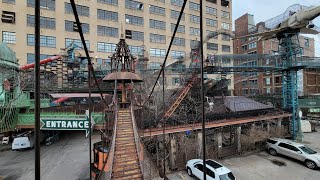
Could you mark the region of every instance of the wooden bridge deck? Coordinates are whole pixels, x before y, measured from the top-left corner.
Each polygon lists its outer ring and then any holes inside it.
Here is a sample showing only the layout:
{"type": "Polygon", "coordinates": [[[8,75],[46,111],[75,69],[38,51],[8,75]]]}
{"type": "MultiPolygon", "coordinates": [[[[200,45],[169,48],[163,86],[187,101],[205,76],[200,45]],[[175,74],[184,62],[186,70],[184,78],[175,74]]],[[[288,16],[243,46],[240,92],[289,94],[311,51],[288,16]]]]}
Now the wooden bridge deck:
{"type": "Polygon", "coordinates": [[[137,152],[136,143],[135,143],[133,126],[132,117],[130,110],[127,110],[119,110],[118,113],[117,126],[115,144],[114,161],[113,159],[112,174],[113,174],[112,179],[124,180],[127,179],[143,179],[141,169],[139,163],[139,158],[137,152]]]}

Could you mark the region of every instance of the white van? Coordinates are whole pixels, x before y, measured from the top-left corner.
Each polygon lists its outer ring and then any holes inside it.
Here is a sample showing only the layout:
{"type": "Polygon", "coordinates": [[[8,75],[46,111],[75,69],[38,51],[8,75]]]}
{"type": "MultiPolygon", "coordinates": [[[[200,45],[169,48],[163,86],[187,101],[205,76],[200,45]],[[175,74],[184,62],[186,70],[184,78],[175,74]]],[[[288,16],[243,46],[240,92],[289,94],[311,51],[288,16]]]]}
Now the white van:
{"type": "Polygon", "coordinates": [[[26,137],[18,137],[14,138],[12,145],[12,150],[25,149],[29,148],[33,148],[34,147],[33,140],[28,136],[24,136],[26,137]]]}

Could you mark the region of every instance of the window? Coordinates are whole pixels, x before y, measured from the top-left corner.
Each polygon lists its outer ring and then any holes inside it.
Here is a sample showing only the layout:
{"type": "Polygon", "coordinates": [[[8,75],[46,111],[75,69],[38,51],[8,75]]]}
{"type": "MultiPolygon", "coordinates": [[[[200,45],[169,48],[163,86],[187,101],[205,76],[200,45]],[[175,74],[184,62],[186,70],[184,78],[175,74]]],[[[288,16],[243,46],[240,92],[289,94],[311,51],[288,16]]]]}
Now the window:
{"type": "Polygon", "coordinates": [[[222,34],[222,40],[225,41],[230,41],[230,39],[231,39],[229,35],[222,34]]]}
{"type": "Polygon", "coordinates": [[[1,20],[4,24],[5,23],[15,24],[15,12],[6,11],[2,11],[2,15],[1,20]]]}
{"type": "MultiPolygon", "coordinates": [[[[76,22],[71,21],[67,21],[66,19],[65,24],[65,31],[72,32],[79,32],[76,22]]],[[[83,33],[89,33],[89,24],[85,23],[82,23],[81,25],[83,33]]]]}
{"type": "Polygon", "coordinates": [[[2,0],[3,3],[15,4],[15,0],[2,0]]]}
{"type": "Polygon", "coordinates": [[[149,6],[149,11],[151,14],[155,14],[164,15],[165,17],[165,8],[160,7],[152,5],[149,6]]]}
{"type": "Polygon", "coordinates": [[[208,2],[216,4],[217,2],[216,1],[218,0],[205,0],[208,2]]]}
{"type": "Polygon", "coordinates": [[[270,85],[271,83],[271,78],[265,78],[266,85],[270,85]]]}
{"type": "Polygon", "coordinates": [[[203,172],[203,165],[202,164],[199,164],[195,165],[195,167],[196,168],[202,172],[203,172]]]}
{"type": "MultiPolygon", "coordinates": [[[[179,11],[171,10],[170,13],[170,17],[174,19],[178,19],[180,12],[179,11]]],[[[183,12],[181,19],[181,20],[185,20],[185,15],[183,12]]]]}
{"type": "Polygon", "coordinates": [[[200,11],[200,4],[192,2],[189,2],[189,6],[190,10],[200,11]]]}
{"type": "Polygon", "coordinates": [[[221,11],[221,17],[223,18],[230,19],[230,13],[225,11],[221,11]]]}
{"type": "MultiPolygon", "coordinates": [[[[208,36],[209,34],[216,34],[211,38],[214,39],[218,39],[218,33],[216,32],[207,30],[206,32],[208,36]]],[[[212,35],[210,35],[210,36],[211,36],[212,35]]]]}
{"type": "Polygon", "coordinates": [[[271,88],[269,86],[267,89],[266,87],[266,92],[267,94],[271,94],[271,88]]]}
{"type": "Polygon", "coordinates": [[[16,42],[16,33],[14,32],[9,32],[3,31],[2,34],[2,42],[9,44],[15,44],[16,42]]]}
{"type": "Polygon", "coordinates": [[[230,46],[226,45],[222,45],[222,51],[225,52],[230,52],[231,50],[230,51],[230,46]]]}
{"type": "Polygon", "coordinates": [[[221,25],[222,30],[223,29],[230,30],[230,24],[228,23],[224,23],[224,21],[221,25]]]}
{"type": "Polygon", "coordinates": [[[212,50],[218,50],[218,44],[212,43],[207,43],[207,49],[212,50]]]}
{"type": "Polygon", "coordinates": [[[97,51],[100,52],[106,52],[110,53],[115,51],[116,47],[116,44],[110,43],[98,42],[97,45],[97,51]]]}
{"type": "MultiPolygon", "coordinates": [[[[149,69],[161,69],[161,63],[155,62],[150,62],[149,65],[149,69]]],[[[161,82],[161,81],[160,80],[160,82],[161,82]]]]}
{"type": "Polygon", "coordinates": [[[181,7],[183,5],[184,1],[185,0],[171,0],[171,5],[180,6],[181,7]]]}
{"type": "Polygon", "coordinates": [[[195,15],[190,14],[190,22],[196,23],[200,23],[200,17],[195,15]]]}
{"type": "Polygon", "coordinates": [[[158,43],[162,43],[165,44],[166,42],[166,36],[164,35],[154,34],[150,33],[150,42],[158,43]]]}
{"type": "Polygon", "coordinates": [[[284,143],[279,143],[280,144],[277,146],[281,147],[289,149],[288,148],[288,144],[284,143]]]}
{"type": "Polygon", "coordinates": [[[192,48],[197,47],[200,42],[200,41],[195,40],[191,40],[190,43],[190,47],[192,48]]]}
{"type": "Polygon", "coordinates": [[[138,40],[143,41],[144,39],[144,34],[143,32],[128,30],[125,31],[126,37],[127,39],[138,40]]]}
{"type": "Polygon", "coordinates": [[[172,85],[175,86],[179,86],[180,84],[180,78],[172,78],[172,85]]]}
{"type": "Polygon", "coordinates": [[[209,169],[206,169],[206,171],[207,175],[208,175],[213,178],[215,178],[215,173],[209,169]]]}
{"type": "Polygon", "coordinates": [[[116,12],[109,11],[105,10],[97,9],[97,18],[103,20],[117,21],[116,22],[118,21],[118,13],[116,12]]]}
{"type": "MultiPolygon", "coordinates": [[[[72,42],[73,42],[76,47],[76,49],[78,49],[83,48],[82,41],[79,39],[72,39],[66,38],[65,41],[65,46],[66,48],[70,46],[72,42]]],[[[87,48],[90,49],[90,45],[89,41],[85,41],[87,48]]]]}
{"type": "Polygon", "coordinates": [[[149,24],[150,22],[150,28],[159,29],[165,30],[166,28],[166,23],[163,21],[156,20],[150,19],[149,24]]]}
{"type": "Polygon", "coordinates": [[[275,77],[275,83],[277,84],[281,83],[282,79],[282,77],[275,77]]]}
{"type": "Polygon", "coordinates": [[[301,47],[300,50],[300,54],[303,55],[304,55],[304,48],[301,47]]]}
{"type": "Polygon", "coordinates": [[[248,45],[242,45],[241,48],[242,51],[244,51],[248,50],[248,45]]]}
{"type": "MultiPolygon", "coordinates": [[[[56,37],[48,36],[42,36],[41,34],[40,39],[40,46],[43,47],[48,47],[55,48],[56,46],[56,37]]],[[[35,44],[35,36],[32,34],[27,34],[27,45],[32,46],[36,45],[35,44]]]]}
{"type": "Polygon", "coordinates": [[[118,5],[118,0],[97,0],[97,2],[102,3],[108,4],[111,5],[118,5]]]}
{"type": "MultiPolygon", "coordinates": [[[[51,29],[55,29],[56,27],[55,18],[43,17],[41,15],[40,20],[40,27],[42,28],[51,29]]],[[[32,26],[32,28],[35,24],[35,16],[33,15],[27,15],[27,24],[28,26],[32,26]]]]}
{"type": "Polygon", "coordinates": [[[136,1],[130,0],[126,0],[125,3],[125,7],[129,9],[140,10],[142,11],[143,9],[143,3],[136,1]]]}
{"type": "Polygon", "coordinates": [[[286,145],[289,147],[287,148],[293,151],[301,151],[299,149],[291,145],[286,145]]]}
{"type": "Polygon", "coordinates": [[[221,0],[221,6],[228,7],[229,5],[229,0],[221,0]]]}
{"type": "Polygon", "coordinates": [[[171,55],[173,59],[178,59],[186,57],[185,56],[185,52],[183,51],[171,51],[171,55]]]}
{"type": "Polygon", "coordinates": [[[214,27],[218,26],[217,25],[217,21],[212,19],[208,19],[207,17],[206,21],[206,25],[214,27]]]}
{"type": "Polygon", "coordinates": [[[128,46],[130,51],[132,55],[143,55],[143,53],[144,47],[140,46],[128,46]]]}
{"type": "Polygon", "coordinates": [[[118,30],[118,28],[109,27],[105,26],[97,25],[97,34],[100,36],[116,37],[119,37],[118,30]]]}
{"type": "Polygon", "coordinates": [[[153,57],[165,57],[166,53],[166,50],[164,49],[150,48],[150,56],[153,57]]]}
{"type": "Polygon", "coordinates": [[[201,29],[197,28],[190,27],[190,35],[194,35],[199,36],[200,34],[200,30],[201,29]]]}
{"type": "Polygon", "coordinates": [[[252,49],[257,47],[257,43],[255,42],[250,43],[248,45],[248,49],[252,49]]]}
{"type": "Polygon", "coordinates": [[[125,16],[126,22],[126,23],[136,25],[143,25],[144,19],[143,21],[143,17],[134,16],[126,14],[125,16]]]}
{"type": "MultiPolygon", "coordinates": [[[[55,10],[55,0],[40,0],[40,8],[53,11],[55,10]]],[[[29,7],[33,7],[34,9],[35,5],[35,0],[27,0],[27,6],[29,7]]]]}
{"type": "MultiPolygon", "coordinates": [[[[79,16],[84,16],[89,17],[89,7],[80,5],[76,5],[76,8],[79,16]]],[[[65,3],[65,12],[68,14],[73,14],[73,12],[72,7],[70,3],[65,3]]]]}
{"type": "Polygon", "coordinates": [[[185,40],[186,39],[182,38],[175,37],[173,41],[173,45],[181,46],[185,46],[185,40]]]}
{"type": "Polygon", "coordinates": [[[309,43],[309,39],[305,38],[305,47],[308,48],[309,48],[310,44],[309,43]]]}
{"type": "Polygon", "coordinates": [[[214,9],[216,8],[206,6],[206,13],[211,15],[215,15],[216,17],[217,13],[217,9],[214,9]]]}
{"type": "MultiPolygon", "coordinates": [[[[185,33],[185,26],[183,25],[179,25],[177,31],[179,33],[185,33]]],[[[171,23],[171,32],[174,32],[174,30],[176,26],[176,24],[171,23]]]]}
{"type": "MultiPolygon", "coordinates": [[[[35,54],[29,53],[27,53],[27,62],[28,64],[33,63],[35,63],[35,54]]],[[[52,55],[40,54],[40,60],[47,59],[47,58],[52,57],[52,55]]]]}

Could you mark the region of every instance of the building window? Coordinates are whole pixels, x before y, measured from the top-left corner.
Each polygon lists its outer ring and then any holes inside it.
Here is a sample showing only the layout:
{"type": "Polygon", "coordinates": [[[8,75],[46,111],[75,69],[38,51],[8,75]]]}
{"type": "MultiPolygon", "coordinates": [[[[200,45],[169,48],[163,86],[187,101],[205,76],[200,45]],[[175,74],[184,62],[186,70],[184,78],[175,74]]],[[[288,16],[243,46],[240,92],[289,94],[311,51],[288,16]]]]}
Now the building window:
{"type": "Polygon", "coordinates": [[[180,84],[180,78],[172,78],[172,85],[177,86],[181,85],[180,84]]]}
{"type": "MultiPolygon", "coordinates": [[[[40,20],[40,27],[42,28],[51,29],[55,29],[56,27],[55,18],[43,17],[41,15],[40,20]]],[[[29,15],[28,13],[27,18],[27,25],[30,26],[34,27],[35,23],[35,16],[33,15],[29,15]]]]}
{"type": "Polygon", "coordinates": [[[160,7],[152,5],[150,5],[149,8],[149,12],[152,14],[157,14],[165,16],[165,8],[160,7]]]}
{"type": "Polygon", "coordinates": [[[230,19],[230,13],[225,11],[221,11],[221,17],[223,18],[230,19]]]}
{"type": "Polygon", "coordinates": [[[118,0],[97,0],[97,2],[111,5],[118,5],[118,0]]]}
{"type": "Polygon", "coordinates": [[[208,2],[212,3],[217,4],[217,0],[205,0],[208,2]]]}
{"type": "Polygon", "coordinates": [[[193,48],[197,47],[200,42],[200,41],[195,40],[191,40],[190,43],[190,47],[193,48]]]}
{"type": "Polygon", "coordinates": [[[165,57],[166,53],[166,50],[164,49],[150,48],[150,56],[153,57],[165,57]]]}
{"type": "Polygon", "coordinates": [[[201,29],[197,28],[190,27],[190,35],[194,35],[199,36],[200,34],[200,30],[201,29]]]}
{"type": "Polygon", "coordinates": [[[231,50],[230,51],[230,46],[226,45],[222,45],[222,52],[230,52],[231,50]]]}
{"type": "Polygon", "coordinates": [[[171,0],[171,5],[180,6],[181,7],[183,5],[184,1],[185,0],[171,0]]]}
{"type": "Polygon", "coordinates": [[[129,49],[132,55],[143,55],[143,53],[144,47],[140,46],[128,46],[129,49]]]}
{"type": "Polygon", "coordinates": [[[118,13],[116,12],[109,11],[105,10],[97,9],[97,18],[103,20],[117,21],[116,22],[118,21],[118,13]]]}
{"type": "Polygon", "coordinates": [[[129,39],[143,41],[144,39],[144,33],[142,32],[129,30],[125,30],[126,39],[129,39]]]}
{"type": "MultiPolygon", "coordinates": [[[[55,0],[40,0],[40,8],[53,11],[55,10],[55,0]]],[[[35,5],[35,0],[27,0],[27,6],[29,7],[33,7],[34,9],[35,5]]]]}
{"type": "Polygon", "coordinates": [[[165,44],[166,42],[166,36],[164,35],[154,34],[150,33],[150,42],[159,43],[165,44]]]}
{"type": "Polygon", "coordinates": [[[301,47],[300,50],[300,54],[303,55],[304,55],[304,48],[301,47]]]}
{"type": "Polygon", "coordinates": [[[224,23],[224,21],[221,25],[222,30],[223,29],[230,30],[230,24],[228,23],[224,23]]]}
{"type": "Polygon", "coordinates": [[[118,28],[109,27],[105,26],[97,25],[97,34],[100,36],[116,37],[119,37],[118,30],[118,28]]]}
{"type": "Polygon", "coordinates": [[[216,8],[206,6],[206,13],[211,15],[215,15],[216,17],[217,13],[217,9],[214,9],[216,8]]]}
{"type": "MultiPolygon", "coordinates": [[[[42,47],[46,47],[55,48],[56,46],[56,37],[50,36],[42,36],[41,34],[40,39],[40,46],[42,47]]],[[[27,34],[27,45],[32,46],[36,45],[35,44],[35,36],[32,34],[27,34]]]]}
{"type": "MultiPolygon", "coordinates": [[[[179,11],[171,10],[170,13],[170,17],[174,19],[178,19],[179,17],[180,12],[179,11]]],[[[183,12],[181,19],[181,20],[185,20],[185,15],[183,12]]]]}
{"type": "Polygon", "coordinates": [[[271,83],[271,78],[265,78],[266,85],[270,85],[271,83]]]}
{"type": "MultiPolygon", "coordinates": [[[[79,32],[76,22],[71,21],[67,21],[66,19],[65,24],[65,31],[72,32],[79,32]]],[[[85,23],[82,23],[81,25],[83,33],[89,33],[89,24],[85,23]]]]}
{"type": "Polygon", "coordinates": [[[218,44],[214,43],[207,43],[207,49],[212,50],[218,50],[218,44]]]}
{"type": "Polygon", "coordinates": [[[222,40],[225,41],[230,41],[230,39],[231,39],[229,35],[222,34],[222,40]]]}
{"type": "Polygon", "coordinates": [[[2,34],[2,42],[9,44],[15,44],[16,42],[16,33],[14,32],[9,32],[3,31],[2,34]]]}
{"type": "Polygon", "coordinates": [[[143,11],[143,3],[136,1],[130,0],[126,0],[125,3],[125,7],[129,9],[131,9],[143,11]]]}
{"type": "Polygon", "coordinates": [[[15,24],[15,12],[6,11],[2,11],[2,15],[1,20],[4,24],[5,23],[15,24]]]}
{"type": "Polygon", "coordinates": [[[183,59],[185,56],[185,52],[183,51],[171,51],[171,53],[170,53],[172,58],[175,59],[183,59]]]}
{"type": "MultiPolygon", "coordinates": [[[[66,38],[65,41],[65,48],[69,47],[73,42],[76,47],[76,49],[80,49],[83,48],[83,45],[81,40],[79,39],[74,39],[66,38]]],[[[90,45],[89,41],[85,41],[87,48],[90,49],[90,45]]]]}
{"type": "MultiPolygon", "coordinates": [[[[207,30],[206,32],[208,36],[209,34],[216,34],[211,38],[214,39],[218,39],[218,33],[216,32],[207,30]]],[[[209,35],[211,36],[213,35],[209,35]]]]}
{"type": "Polygon", "coordinates": [[[185,40],[186,39],[182,38],[175,37],[173,41],[173,45],[181,46],[185,46],[185,40]]]}
{"type": "MultiPolygon", "coordinates": [[[[185,26],[183,25],[179,25],[177,31],[179,33],[185,33],[185,26]]],[[[171,23],[171,32],[174,32],[174,30],[176,26],[176,24],[171,23]]]]}
{"type": "Polygon", "coordinates": [[[141,25],[145,24],[142,22],[144,22],[143,17],[134,16],[126,14],[125,16],[126,22],[126,23],[136,25],[141,25]]]}
{"type": "Polygon", "coordinates": [[[217,25],[217,21],[212,19],[208,19],[207,17],[206,21],[206,25],[209,26],[216,27],[217,25]]]}
{"type": "Polygon", "coordinates": [[[200,23],[200,16],[198,16],[190,14],[190,22],[196,23],[200,23]]]}
{"type": "Polygon", "coordinates": [[[310,39],[305,38],[305,47],[308,48],[310,47],[309,40],[310,39]]]}
{"type": "MultiPolygon", "coordinates": [[[[89,7],[80,5],[76,5],[77,12],[79,16],[84,16],[89,17],[89,7]]],[[[68,14],[73,14],[73,12],[72,7],[70,3],[65,3],[65,12],[68,14]]]]}
{"type": "MultiPolygon", "coordinates": [[[[29,53],[27,53],[27,64],[34,63],[35,63],[35,54],[29,53]]],[[[52,55],[40,54],[40,60],[46,59],[52,57],[52,55]]]]}
{"type": "Polygon", "coordinates": [[[116,44],[110,43],[98,42],[97,45],[97,51],[100,52],[106,52],[110,53],[115,52],[116,46],[116,44]]]}
{"type": "Polygon", "coordinates": [[[192,2],[189,2],[189,6],[190,10],[200,11],[200,4],[192,2]]]}
{"type": "Polygon", "coordinates": [[[255,42],[250,43],[248,45],[248,49],[252,49],[257,47],[257,43],[255,42]]]}
{"type": "Polygon", "coordinates": [[[149,24],[150,24],[150,28],[159,29],[165,30],[166,28],[166,22],[157,20],[150,19],[149,24]]]}
{"type": "MultiPolygon", "coordinates": [[[[161,63],[157,62],[150,62],[149,65],[149,69],[161,69],[161,63]]],[[[160,80],[160,82],[161,82],[161,81],[160,80]]]]}
{"type": "Polygon", "coordinates": [[[229,0],[221,0],[221,6],[228,7],[229,7],[229,0]]]}
{"type": "Polygon", "coordinates": [[[3,3],[15,4],[15,0],[2,0],[3,3]]]}

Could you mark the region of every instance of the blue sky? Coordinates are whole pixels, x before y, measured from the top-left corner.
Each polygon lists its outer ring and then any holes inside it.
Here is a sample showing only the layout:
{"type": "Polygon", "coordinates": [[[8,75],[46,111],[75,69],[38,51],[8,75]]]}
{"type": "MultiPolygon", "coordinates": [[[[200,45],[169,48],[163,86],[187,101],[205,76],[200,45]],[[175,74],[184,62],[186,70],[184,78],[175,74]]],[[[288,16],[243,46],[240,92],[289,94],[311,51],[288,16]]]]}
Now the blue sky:
{"type": "MultiPolygon", "coordinates": [[[[265,21],[280,14],[284,13],[286,9],[290,6],[294,4],[299,4],[307,6],[316,5],[320,5],[320,0],[233,0],[233,10],[232,14],[233,18],[233,21],[244,14],[247,13],[254,15],[255,23],[262,22],[260,21],[265,21]]],[[[309,37],[314,37],[316,45],[315,54],[318,57],[320,57],[320,35],[316,36],[311,36],[309,37]]],[[[320,27],[320,17],[319,17],[314,20],[314,24],[320,27]]]]}

